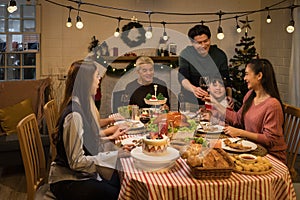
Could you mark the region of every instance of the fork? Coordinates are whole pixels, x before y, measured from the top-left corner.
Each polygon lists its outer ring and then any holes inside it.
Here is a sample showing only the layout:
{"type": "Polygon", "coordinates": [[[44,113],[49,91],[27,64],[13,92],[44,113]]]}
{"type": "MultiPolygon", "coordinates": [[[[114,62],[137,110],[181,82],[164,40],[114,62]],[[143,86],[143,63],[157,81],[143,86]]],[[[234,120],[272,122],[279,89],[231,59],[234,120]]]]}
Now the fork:
{"type": "Polygon", "coordinates": [[[241,138],[237,140],[231,143],[236,143],[240,142],[244,140],[244,138],[241,138]]]}

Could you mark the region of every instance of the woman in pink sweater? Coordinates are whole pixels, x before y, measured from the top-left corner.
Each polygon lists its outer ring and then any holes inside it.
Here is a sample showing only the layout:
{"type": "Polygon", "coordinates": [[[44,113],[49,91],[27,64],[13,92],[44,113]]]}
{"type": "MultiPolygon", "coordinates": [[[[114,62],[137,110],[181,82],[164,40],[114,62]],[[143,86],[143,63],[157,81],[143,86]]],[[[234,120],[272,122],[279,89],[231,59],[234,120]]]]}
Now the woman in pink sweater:
{"type": "Polygon", "coordinates": [[[244,81],[245,80],[249,90],[244,98],[243,105],[238,112],[233,111],[220,106],[219,104],[214,107],[219,111],[226,114],[225,120],[229,125],[224,128],[224,132],[232,137],[239,137],[246,138],[262,145],[267,148],[268,152],[269,153],[283,162],[286,163],[286,144],[284,140],[283,131],[284,116],[283,114],[282,103],[280,97],[272,64],[267,59],[254,59],[246,65],[244,81]]]}

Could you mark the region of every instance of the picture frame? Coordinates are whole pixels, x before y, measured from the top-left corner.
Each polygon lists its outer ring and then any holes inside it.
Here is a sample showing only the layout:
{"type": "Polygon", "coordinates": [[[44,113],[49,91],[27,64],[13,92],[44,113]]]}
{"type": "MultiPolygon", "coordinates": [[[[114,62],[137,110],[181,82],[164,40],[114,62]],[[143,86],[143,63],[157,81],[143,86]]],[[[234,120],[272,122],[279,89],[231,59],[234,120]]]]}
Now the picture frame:
{"type": "Polygon", "coordinates": [[[170,56],[176,56],[177,54],[177,44],[173,43],[171,43],[171,45],[170,43],[168,47],[169,55],[170,56]]]}

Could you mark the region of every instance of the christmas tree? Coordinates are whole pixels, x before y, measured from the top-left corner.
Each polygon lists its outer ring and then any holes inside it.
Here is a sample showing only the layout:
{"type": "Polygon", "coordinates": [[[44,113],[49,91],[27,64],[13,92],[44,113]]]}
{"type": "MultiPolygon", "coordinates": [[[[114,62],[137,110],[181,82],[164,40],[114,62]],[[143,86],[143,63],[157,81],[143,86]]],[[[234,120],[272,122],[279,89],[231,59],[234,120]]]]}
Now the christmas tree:
{"type": "Polygon", "coordinates": [[[244,80],[245,72],[245,64],[252,59],[258,56],[256,52],[256,48],[254,46],[254,36],[250,37],[248,37],[248,32],[246,28],[245,35],[241,37],[240,43],[236,44],[237,49],[236,47],[235,49],[236,55],[235,55],[229,60],[231,64],[229,66],[229,71],[230,77],[232,84],[232,96],[234,100],[235,104],[235,108],[233,109],[238,110],[241,106],[243,101],[243,97],[244,97],[248,90],[247,85],[244,80]]]}

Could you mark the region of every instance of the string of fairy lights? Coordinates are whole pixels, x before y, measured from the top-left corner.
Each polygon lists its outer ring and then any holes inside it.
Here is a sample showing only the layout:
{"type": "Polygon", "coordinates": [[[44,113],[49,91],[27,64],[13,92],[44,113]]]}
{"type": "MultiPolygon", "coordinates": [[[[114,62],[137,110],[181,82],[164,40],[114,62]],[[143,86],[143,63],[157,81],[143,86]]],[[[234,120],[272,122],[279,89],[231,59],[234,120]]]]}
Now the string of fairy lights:
{"type": "MultiPolygon", "coordinates": [[[[295,8],[300,7],[300,5],[296,5],[295,3],[292,3],[288,6],[277,7],[277,6],[291,0],[283,0],[279,2],[261,9],[255,10],[235,12],[225,12],[221,11],[215,12],[184,13],[172,12],[153,11],[147,10],[147,11],[113,7],[111,6],[107,6],[86,2],[81,1],[83,0],[67,0],[78,5],[75,7],[68,5],[61,4],[51,0],[47,0],[45,1],[58,6],[67,8],[69,10],[69,14],[67,20],[66,25],[68,28],[72,27],[72,23],[71,14],[72,10],[77,11],[76,22],[76,28],[81,30],[84,26],[83,22],[80,16],[80,12],[87,13],[104,17],[117,20],[117,27],[114,33],[114,37],[119,37],[120,33],[120,21],[133,21],[137,22],[137,18],[126,18],[119,16],[115,16],[99,13],[101,12],[94,12],[81,8],[81,6],[89,6],[112,10],[115,10],[133,13],[142,13],[147,15],[148,20],[139,20],[140,23],[150,23],[144,36],[149,40],[152,36],[152,24],[161,24],[163,27],[163,39],[166,40],[168,39],[167,33],[165,30],[167,24],[192,24],[218,22],[219,24],[217,31],[217,38],[221,40],[224,38],[224,33],[221,24],[222,21],[231,19],[235,19],[236,23],[236,31],[240,34],[241,29],[238,23],[238,19],[244,16],[260,12],[267,12],[266,22],[270,24],[272,20],[271,17],[270,12],[276,10],[290,9],[290,20],[286,30],[289,33],[293,33],[295,28],[295,23],[293,13],[295,8]],[[218,16],[218,19],[209,20],[205,21],[169,21],[171,22],[163,21],[151,21],[151,15],[178,15],[201,16],[218,16]]],[[[17,9],[17,4],[16,0],[10,0],[7,9],[9,13],[14,13],[17,9]]]]}
{"type": "MultiPolygon", "coordinates": [[[[250,15],[256,13],[263,12],[267,12],[266,22],[271,24],[272,20],[271,15],[271,11],[289,9],[290,11],[290,20],[285,30],[289,33],[293,33],[295,28],[294,13],[293,15],[294,9],[300,7],[300,6],[294,3],[290,3],[290,5],[277,7],[288,1],[291,2],[290,0],[282,0],[272,5],[256,10],[243,11],[233,12],[225,12],[221,11],[215,12],[184,13],[174,12],[168,12],[144,10],[136,10],[124,8],[119,8],[110,6],[106,6],[87,2],[83,2],[82,0],[67,0],[70,2],[76,4],[76,8],[70,5],[66,5],[50,0],[45,1],[58,6],[67,8],[69,10],[69,14],[67,20],[66,25],[68,28],[72,27],[72,23],[71,14],[72,10],[77,11],[76,22],[76,28],[81,30],[84,26],[83,22],[80,16],[80,13],[86,13],[116,20],[117,22],[117,28],[115,29],[114,36],[119,38],[120,34],[120,25],[121,21],[132,21],[140,23],[149,24],[146,30],[145,35],[146,39],[152,38],[152,24],[161,24],[163,27],[163,34],[162,36],[164,40],[168,40],[168,36],[166,30],[166,26],[169,24],[205,24],[214,22],[218,22],[217,37],[220,41],[224,38],[224,34],[222,26],[222,21],[234,19],[235,20],[236,26],[236,30],[239,34],[242,29],[239,24],[240,21],[245,24],[242,26],[247,26],[247,21],[239,20],[241,17],[250,15]],[[177,16],[181,15],[196,16],[217,16],[217,18],[212,20],[188,21],[154,21],[150,19],[154,15],[173,15],[177,16]],[[95,7],[104,9],[122,11],[124,12],[145,14],[148,20],[137,20],[134,16],[133,18],[129,18],[118,16],[114,16],[97,12],[88,11],[88,7],[95,7]],[[84,5],[85,9],[82,8],[84,5]]],[[[16,0],[9,0],[14,1],[16,0]]]]}

